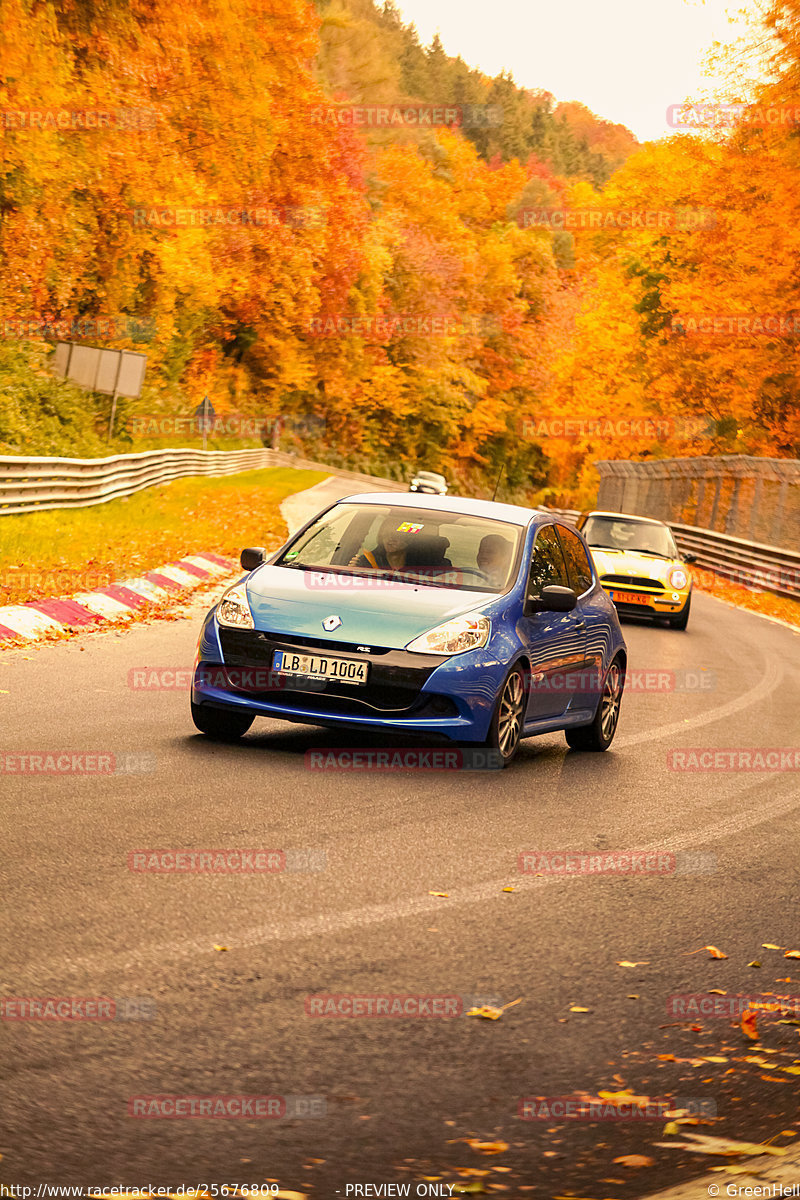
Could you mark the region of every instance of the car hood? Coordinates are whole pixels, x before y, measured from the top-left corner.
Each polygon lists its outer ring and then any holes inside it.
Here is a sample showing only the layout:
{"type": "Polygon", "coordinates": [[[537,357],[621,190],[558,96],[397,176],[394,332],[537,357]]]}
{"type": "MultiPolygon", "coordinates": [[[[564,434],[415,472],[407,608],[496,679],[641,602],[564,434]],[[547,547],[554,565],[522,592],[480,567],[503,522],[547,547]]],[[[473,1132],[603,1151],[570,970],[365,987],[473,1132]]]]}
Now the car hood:
{"type": "Polygon", "coordinates": [[[295,635],[339,643],[345,642],[399,649],[419,635],[451,618],[469,612],[499,598],[495,593],[460,590],[316,571],[312,572],[265,565],[254,570],[246,580],[247,594],[256,629],[288,636],[295,635]],[[333,615],[340,617],[341,623],[335,630],[326,631],[321,622],[333,615]]]}
{"type": "Polygon", "coordinates": [[[631,551],[621,551],[592,549],[591,553],[596,564],[599,576],[621,574],[656,579],[667,584],[669,571],[675,566],[680,566],[685,569],[684,565],[673,559],[660,558],[631,551]]]}

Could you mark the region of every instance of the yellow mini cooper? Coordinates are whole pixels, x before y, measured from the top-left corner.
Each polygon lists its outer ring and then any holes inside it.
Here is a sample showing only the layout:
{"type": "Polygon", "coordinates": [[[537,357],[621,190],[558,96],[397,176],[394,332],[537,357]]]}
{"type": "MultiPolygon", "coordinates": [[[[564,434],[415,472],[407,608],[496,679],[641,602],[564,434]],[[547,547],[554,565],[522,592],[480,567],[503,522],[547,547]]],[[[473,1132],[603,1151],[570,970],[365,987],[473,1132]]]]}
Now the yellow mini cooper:
{"type": "Polygon", "coordinates": [[[690,612],[692,583],[691,574],[686,565],[696,558],[691,554],[680,555],[670,529],[665,523],[649,518],[610,512],[593,511],[582,513],[576,523],[591,549],[600,583],[622,615],[665,617],[671,627],[683,630],[687,627],[690,612]]]}

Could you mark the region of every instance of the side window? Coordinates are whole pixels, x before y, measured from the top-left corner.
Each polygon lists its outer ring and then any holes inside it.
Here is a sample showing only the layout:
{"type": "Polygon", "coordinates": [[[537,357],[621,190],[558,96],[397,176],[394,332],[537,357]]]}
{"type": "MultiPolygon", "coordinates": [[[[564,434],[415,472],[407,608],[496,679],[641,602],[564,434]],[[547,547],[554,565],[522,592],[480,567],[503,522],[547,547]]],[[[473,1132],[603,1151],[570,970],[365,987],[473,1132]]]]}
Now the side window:
{"type": "Polygon", "coordinates": [[[579,596],[592,586],[592,572],[585,548],[573,531],[559,525],[557,529],[570,577],[570,585],[579,596]]]}
{"type": "Polygon", "coordinates": [[[548,585],[570,586],[565,562],[554,525],[547,525],[538,531],[533,552],[527,593],[529,597],[537,597],[541,595],[542,588],[548,585]]]}

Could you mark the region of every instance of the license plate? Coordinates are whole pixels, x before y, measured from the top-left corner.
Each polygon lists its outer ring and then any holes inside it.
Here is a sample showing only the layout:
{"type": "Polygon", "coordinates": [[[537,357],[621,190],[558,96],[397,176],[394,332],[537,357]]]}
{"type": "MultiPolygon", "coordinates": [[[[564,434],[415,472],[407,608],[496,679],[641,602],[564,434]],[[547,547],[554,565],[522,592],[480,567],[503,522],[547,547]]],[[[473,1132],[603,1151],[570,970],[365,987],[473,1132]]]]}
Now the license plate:
{"type": "Polygon", "coordinates": [[[361,660],[320,655],[307,655],[293,652],[275,651],[273,661],[273,670],[281,674],[307,677],[324,680],[337,680],[358,685],[366,685],[368,674],[368,663],[361,660]]]}
{"type": "Polygon", "coordinates": [[[651,605],[656,597],[647,594],[610,590],[608,594],[613,601],[644,605],[651,605]]]}

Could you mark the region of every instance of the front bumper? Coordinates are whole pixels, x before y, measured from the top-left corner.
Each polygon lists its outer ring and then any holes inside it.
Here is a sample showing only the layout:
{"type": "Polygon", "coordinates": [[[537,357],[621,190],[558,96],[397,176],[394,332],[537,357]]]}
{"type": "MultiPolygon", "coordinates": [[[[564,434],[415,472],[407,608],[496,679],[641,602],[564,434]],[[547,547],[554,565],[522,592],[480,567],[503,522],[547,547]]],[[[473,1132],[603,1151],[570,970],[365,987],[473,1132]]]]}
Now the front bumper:
{"type": "Polygon", "coordinates": [[[194,703],[243,709],[258,715],[307,724],[401,731],[447,737],[454,740],[483,741],[487,735],[497,692],[506,670],[485,648],[443,660],[440,656],[415,654],[403,650],[374,647],[367,654],[352,644],[274,634],[266,631],[220,628],[212,610],[201,633],[191,695],[194,703]],[[367,685],[358,685],[342,679],[322,680],[281,676],[270,669],[275,650],[355,658],[369,665],[367,685]]]}

